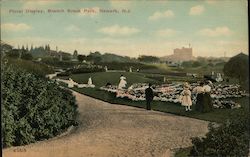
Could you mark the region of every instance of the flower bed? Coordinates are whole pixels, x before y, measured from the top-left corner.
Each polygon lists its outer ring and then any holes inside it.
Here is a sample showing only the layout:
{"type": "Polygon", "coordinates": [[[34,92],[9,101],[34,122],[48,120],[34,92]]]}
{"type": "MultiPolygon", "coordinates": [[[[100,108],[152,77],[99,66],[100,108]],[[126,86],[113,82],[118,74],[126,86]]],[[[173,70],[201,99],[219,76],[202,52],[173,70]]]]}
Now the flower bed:
{"type": "MultiPolygon", "coordinates": [[[[224,85],[218,84],[220,85],[214,85],[212,86],[211,95],[213,106],[215,108],[231,108],[231,109],[240,107],[240,104],[238,104],[232,101],[224,100],[227,98],[237,98],[245,96],[249,96],[248,95],[245,91],[241,91],[239,85],[224,85]]],[[[161,101],[179,103],[180,92],[181,93],[183,89],[183,83],[178,82],[178,83],[165,84],[161,85],[154,85],[152,86],[154,93],[154,100],[161,101]]],[[[116,97],[125,98],[132,99],[130,100],[136,101],[140,101],[145,100],[145,89],[149,86],[145,83],[137,83],[130,86],[130,87],[126,89],[118,90],[116,86],[109,85],[109,86],[102,87],[99,89],[114,93],[116,93],[116,97]]],[[[196,94],[192,94],[192,101],[194,105],[196,102],[196,94]]],[[[199,84],[196,83],[193,83],[189,85],[191,90],[199,84]]]]}

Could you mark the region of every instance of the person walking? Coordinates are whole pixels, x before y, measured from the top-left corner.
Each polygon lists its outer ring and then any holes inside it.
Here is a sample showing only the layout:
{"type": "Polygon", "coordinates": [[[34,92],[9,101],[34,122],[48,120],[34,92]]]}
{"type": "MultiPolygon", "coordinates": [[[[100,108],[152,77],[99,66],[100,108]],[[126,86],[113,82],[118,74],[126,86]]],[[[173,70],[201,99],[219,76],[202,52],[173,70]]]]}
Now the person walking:
{"type": "Polygon", "coordinates": [[[146,100],[147,110],[151,110],[151,103],[153,99],[154,96],[153,91],[151,87],[151,83],[149,83],[149,87],[145,90],[145,94],[146,100]]]}
{"type": "Polygon", "coordinates": [[[191,99],[191,91],[189,90],[189,86],[187,82],[184,84],[183,91],[181,93],[182,97],[181,102],[182,106],[185,106],[186,110],[187,111],[191,111],[192,102],[191,99]]]}

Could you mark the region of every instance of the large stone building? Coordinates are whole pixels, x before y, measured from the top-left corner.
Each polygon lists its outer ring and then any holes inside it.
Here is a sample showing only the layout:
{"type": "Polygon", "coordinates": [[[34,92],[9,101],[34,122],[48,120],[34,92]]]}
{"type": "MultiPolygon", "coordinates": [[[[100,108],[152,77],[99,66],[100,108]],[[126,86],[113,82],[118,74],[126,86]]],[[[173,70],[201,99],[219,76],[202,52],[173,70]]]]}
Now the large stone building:
{"type": "Polygon", "coordinates": [[[187,48],[183,47],[181,48],[177,48],[173,50],[173,54],[165,57],[165,60],[170,61],[179,62],[193,60],[196,58],[193,55],[192,49],[191,47],[187,48]]]}

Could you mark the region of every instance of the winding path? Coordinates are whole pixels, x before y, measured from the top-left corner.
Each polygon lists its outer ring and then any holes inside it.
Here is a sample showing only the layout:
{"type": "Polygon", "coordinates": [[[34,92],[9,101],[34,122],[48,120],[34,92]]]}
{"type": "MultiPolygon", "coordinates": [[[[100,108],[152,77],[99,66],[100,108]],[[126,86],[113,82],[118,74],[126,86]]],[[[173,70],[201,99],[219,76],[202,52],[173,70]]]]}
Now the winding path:
{"type": "Polygon", "coordinates": [[[207,128],[208,122],[200,120],[153,111],[147,111],[143,109],[120,105],[115,105],[91,98],[73,91],[73,93],[76,97],[79,107],[79,117],[80,123],[78,127],[61,136],[47,140],[24,146],[8,148],[3,150],[3,156],[6,157],[90,157],[113,157],[165,157],[172,156],[171,149],[189,146],[191,145],[190,137],[203,136],[208,130],[207,128]]]}

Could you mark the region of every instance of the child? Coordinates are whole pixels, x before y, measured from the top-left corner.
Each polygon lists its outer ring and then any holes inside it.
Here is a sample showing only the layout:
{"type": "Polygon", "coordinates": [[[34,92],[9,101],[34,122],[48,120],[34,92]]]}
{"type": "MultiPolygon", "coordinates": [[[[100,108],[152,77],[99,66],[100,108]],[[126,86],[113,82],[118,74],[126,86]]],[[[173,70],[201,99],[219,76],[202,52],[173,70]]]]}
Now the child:
{"type": "Polygon", "coordinates": [[[190,92],[188,83],[185,83],[184,86],[184,88],[182,92],[181,93],[182,97],[181,100],[181,104],[186,107],[186,111],[191,111],[192,102],[191,99],[191,90],[190,92]]]}

